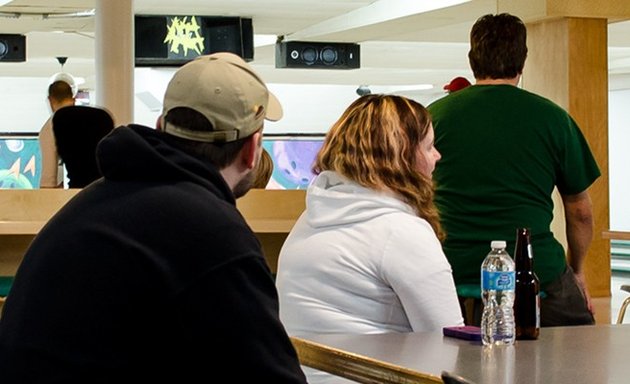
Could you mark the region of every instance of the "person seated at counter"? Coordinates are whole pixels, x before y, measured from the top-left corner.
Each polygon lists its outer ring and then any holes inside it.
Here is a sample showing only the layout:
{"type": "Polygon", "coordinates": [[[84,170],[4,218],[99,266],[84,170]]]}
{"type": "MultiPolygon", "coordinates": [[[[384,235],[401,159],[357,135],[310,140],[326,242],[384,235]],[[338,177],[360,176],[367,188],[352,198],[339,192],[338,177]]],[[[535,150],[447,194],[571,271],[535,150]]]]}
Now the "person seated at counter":
{"type": "Polygon", "coordinates": [[[277,292],[259,242],[236,206],[236,200],[251,188],[254,170],[260,158],[264,120],[280,120],[283,108],[252,68],[236,54],[219,53],[200,57],[179,68],[166,88],[163,113],[156,129],[137,125],[118,127],[98,144],[97,155],[103,177],[80,191],[46,225],[34,239],[21,264],[3,310],[0,326],[0,374],[2,383],[114,383],[119,382],[168,383],[215,382],[219,376],[234,382],[306,383],[297,355],[279,318],[277,292]]]}
{"type": "MultiPolygon", "coordinates": [[[[315,333],[370,333],[429,331],[440,331],[445,326],[464,325],[450,266],[441,248],[440,239],[442,235],[437,211],[433,203],[432,171],[440,155],[433,145],[433,130],[429,114],[421,104],[401,96],[372,94],[360,97],[349,106],[328,132],[314,164],[314,171],[317,175],[306,194],[306,210],[297,221],[280,251],[276,283],[279,294],[281,319],[290,335],[300,336],[315,333]]],[[[305,368],[310,383],[328,379],[328,375],[305,368]]]]}
{"type": "Polygon", "coordinates": [[[265,189],[269,182],[272,176],[274,168],[273,160],[271,156],[267,150],[263,147],[260,159],[254,172],[254,178],[252,184],[252,188],[265,189]]]}

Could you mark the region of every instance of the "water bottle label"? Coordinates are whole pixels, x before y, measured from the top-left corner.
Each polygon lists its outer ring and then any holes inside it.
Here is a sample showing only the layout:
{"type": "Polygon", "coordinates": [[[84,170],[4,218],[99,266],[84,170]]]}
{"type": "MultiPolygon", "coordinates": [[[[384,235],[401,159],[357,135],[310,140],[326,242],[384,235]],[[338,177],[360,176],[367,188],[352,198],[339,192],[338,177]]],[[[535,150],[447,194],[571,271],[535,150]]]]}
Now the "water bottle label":
{"type": "Polygon", "coordinates": [[[495,290],[499,291],[508,290],[515,290],[515,271],[496,271],[492,272],[488,271],[483,271],[482,276],[482,290],[495,290]]]}

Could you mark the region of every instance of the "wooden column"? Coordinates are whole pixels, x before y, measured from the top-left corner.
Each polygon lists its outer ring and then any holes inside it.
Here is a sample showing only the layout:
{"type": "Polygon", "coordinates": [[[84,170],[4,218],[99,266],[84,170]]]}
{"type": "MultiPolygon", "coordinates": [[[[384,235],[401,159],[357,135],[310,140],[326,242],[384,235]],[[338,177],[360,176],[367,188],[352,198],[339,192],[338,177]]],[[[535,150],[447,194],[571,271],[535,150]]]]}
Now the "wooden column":
{"type": "MultiPolygon", "coordinates": [[[[608,85],[607,62],[607,20],[603,18],[580,18],[570,17],[553,19],[528,24],[528,43],[529,53],[523,76],[523,88],[549,98],[567,110],[579,125],[593,152],[603,175],[588,189],[593,201],[594,223],[593,241],[586,260],[585,271],[590,292],[593,297],[610,297],[610,281],[611,277],[609,240],[602,238],[602,233],[609,228],[608,142],[608,85]]],[[[560,203],[554,221],[554,231],[564,231],[564,219],[560,203]]]]}
{"type": "Polygon", "coordinates": [[[116,126],[133,122],[134,106],[134,35],[133,0],[96,0],[96,7],[95,53],[96,73],[96,105],[107,108],[113,115],[116,126]]]}

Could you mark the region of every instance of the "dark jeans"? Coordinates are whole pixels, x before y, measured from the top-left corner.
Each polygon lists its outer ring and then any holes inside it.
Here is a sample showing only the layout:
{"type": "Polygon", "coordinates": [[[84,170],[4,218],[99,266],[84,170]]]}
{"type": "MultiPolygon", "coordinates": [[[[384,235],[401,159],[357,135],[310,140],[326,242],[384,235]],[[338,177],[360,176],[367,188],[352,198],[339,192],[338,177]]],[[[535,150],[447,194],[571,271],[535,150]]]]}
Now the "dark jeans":
{"type": "Polygon", "coordinates": [[[595,324],[595,319],[588,309],[585,298],[575,278],[572,268],[567,266],[563,274],[557,279],[548,284],[542,288],[546,294],[545,298],[541,300],[541,327],[581,325],[590,325],[595,324]]]}
{"type": "MultiPolygon", "coordinates": [[[[544,293],[544,298],[541,298],[540,321],[542,327],[583,325],[590,325],[595,324],[595,320],[592,314],[588,310],[585,298],[574,276],[573,271],[568,265],[562,275],[557,279],[541,288],[544,293]]],[[[481,316],[483,309],[483,304],[481,299],[459,297],[460,304],[466,324],[479,326],[481,322],[481,316]]]]}

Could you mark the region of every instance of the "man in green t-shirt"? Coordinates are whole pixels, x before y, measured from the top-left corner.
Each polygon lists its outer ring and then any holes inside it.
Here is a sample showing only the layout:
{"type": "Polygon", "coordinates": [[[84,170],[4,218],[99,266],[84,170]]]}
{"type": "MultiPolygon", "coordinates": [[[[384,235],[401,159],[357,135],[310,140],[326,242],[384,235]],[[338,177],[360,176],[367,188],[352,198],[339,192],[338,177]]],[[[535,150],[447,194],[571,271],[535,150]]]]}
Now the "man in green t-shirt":
{"type": "MultiPolygon", "coordinates": [[[[470,35],[471,45],[469,61],[476,80],[475,84],[436,101],[429,106],[435,130],[435,146],[443,156],[433,175],[436,185],[436,201],[447,236],[443,246],[452,267],[456,284],[459,288],[467,286],[480,287],[480,266],[489,249],[491,240],[507,240],[509,248],[513,250],[517,227],[531,228],[535,271],[541,282],[541,326],[593,324],[592,306],[585,282],[583,265],[592,237],[593,225],[591,201],[587,189],[601,174],[585,139],[576,123],[567,112],[549,100],[518,87],[527,54],[526,27],[520,19],[508,14],[482,16],[473,26],[470,35]],[[567,262],[564,248],[553,235],[550,229],[553,213],[552,193],[558,187],[564,206],[570,266],[567,262]]],[[[477,301],[477,314],[481,304],[477,301]]]]}

